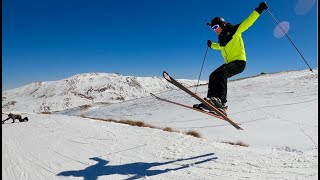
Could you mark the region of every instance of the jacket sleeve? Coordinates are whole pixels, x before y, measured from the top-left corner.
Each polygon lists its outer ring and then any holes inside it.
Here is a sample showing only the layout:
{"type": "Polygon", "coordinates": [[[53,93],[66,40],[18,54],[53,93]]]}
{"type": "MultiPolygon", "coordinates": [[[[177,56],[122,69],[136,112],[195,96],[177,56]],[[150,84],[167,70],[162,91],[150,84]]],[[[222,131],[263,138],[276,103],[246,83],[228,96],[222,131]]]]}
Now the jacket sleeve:
{"type": "Polygon", "coordinates": [[[252,26],[255,21],[257,20],[260,15],[255,9],[240,25],[237,30],[235,34],[237,34],[241,33],[245,31],[251,26],[252,26]]]}
{"type": "Polygon", "coordinates": [[[218,44],[220,43],[216,43],[212,42],[211,47],[213,49],[217,50],[221,50],[222,49],[220,45],[218,44]]]}

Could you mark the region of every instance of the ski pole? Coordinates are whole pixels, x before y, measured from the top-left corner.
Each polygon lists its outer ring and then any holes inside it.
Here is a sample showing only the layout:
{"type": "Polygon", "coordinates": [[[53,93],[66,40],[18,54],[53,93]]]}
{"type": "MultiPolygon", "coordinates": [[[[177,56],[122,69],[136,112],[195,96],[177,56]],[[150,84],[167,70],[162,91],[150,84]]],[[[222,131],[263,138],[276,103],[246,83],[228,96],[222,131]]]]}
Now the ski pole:
{"type": "Polygon", "coordinates": [[[268,8],[267,10],[268,12],[274,20],[278,25],[280,28],[285,34],[295,48],[298,52],[309,68],[311,72],[313,72],[311,68],[301,53],[291,39],[288,35],[283,29],[276,19],[269,10],[268,8]]]}
{"type": "Polygon", "coordinates": [[[195,93],[196,94],[199,83],[199,82],[201,75],[203,67],[206,57],[208,49],[208,45],[206,49],[206,50],[202,64],[201,69],[198,80],[196,88],[195,93]]]}

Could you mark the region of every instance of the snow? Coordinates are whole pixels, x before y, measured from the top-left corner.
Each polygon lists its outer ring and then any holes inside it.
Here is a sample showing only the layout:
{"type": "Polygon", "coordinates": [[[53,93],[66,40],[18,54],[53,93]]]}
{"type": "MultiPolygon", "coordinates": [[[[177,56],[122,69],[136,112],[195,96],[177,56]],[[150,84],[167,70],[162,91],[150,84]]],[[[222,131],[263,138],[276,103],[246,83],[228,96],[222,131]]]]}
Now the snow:
{"type": "MultiPolygon", "coordinates": [[[[217,141],[241,141],[255,147],[266,147],[283,148],[287,146],[300,151],[310,150],[318,147],[318,140],[318,76],[317,71],[314,75],[307,70],[304,71],[299,71],[271,74],[235,81],[229,83],[228,104],[229,105],[228,114],[235,122],[240,123],[244,131],[237,131],[228,123],[201,113],[156,100],[151,97],[105,106],[93,107],[83,111],[73,110],[62,112],[66,114],[102,118],[140,120],[155,125],[163,127],[171,127],[180,131],[196,130],[206,138],[213,139],[217,141]]],[[[199,103],[194,98],[180,90],[175,90],[157,94],[158,96],[186,104],[191,104],[199,103]]],[[[202,86],[198,88],[198,93],[204,97],[207,91],[207,86],[202,86]]],[[[190,88],[194,93],[196,87],[190,88]]]]}
{"type": "MultiPolygon", "coordinates": [[[[62,80],[45,82],[35,82],[22,87],[6,91],[2,95],[2,109],[5,111],[10,111],[14,110],[22,112],[49,112],[58,111],[83,106],[93,106],[96,104],[108,104],[131,100],[148,96],[150,92],[160,92],[174,89],[176,88],[162,78],[156,77],[146,77],[124,76],[113,73],[86,73],[76,75],[62,80]]],[[[179,80],[186,86],[196,85],[197,81],[193,80],[179,80]]],[[[200,81],[200,84],[206,83],[204,81],[200,81]]]]}
{"type": "MultiPolygon", "coordinates": [[[[47,88],[40,88],[32,94],[50,93],[55,94],[51,97],[50,102],[59,101],[63,87],[49,88],[47,86],[57,86],[58,82],[49,82],[35,83],[10,91],[6,91],[3,95],[3,112],[23,112],[22,117],[28,116],[29,122],[19,122],[12,124],[10,119],[2,125],[2,179],[146,179],[305,179],[318,179],[318,69],[315,73],[305,70],[270,74],[229,82],[228,101],[230,118],[239,123],[244,130],[237,130],[228,123],[201,113],[156,100],[149,96],[145,97],[151,87],[162,87],[153,89],[158,96],[186,104],[198,103],[188,95],[179,90],[173,88],[163,89],[163,79],[155,77],[146,79],[138,77],[134,78],[143,88],[138,91],[127,92],[124,97],[133,97],[128,100],[105,104],[99,103],[99,93],[91,94],[97,101],[87,108],[83,109],[75,107],[86,104],[80,101],[67,108],[55,104],[52,108],[63,110],[58,113],[44,114],[39,113],[39,104],[44,100],[49,103],[49,98],[31,101],[27,94],[42,86],[47,88]],[[195,130],[201,134],[203,138],[197,138],[177,132],[168,132],[153,128],[137,127],[116,123],[94,120],[83,116],[104,118],[137,120],[161,127],[171,127],[181,132],[189,130],[195,130]],[[235,146],[222,141],[234,142],[241,141],[249,145],[249,147],[235,146]],[[14,105],[5,105],[12,100],[12,96],[17,103],[14,105]]],[[[94,75],[96,85],[88,83],[84,78],[94,78],[89,74],[75,76],[78,82],[73,91],[84,92],[81,88],[94,87],[101,87],[101,81],[107,82],[102,79],[118,77],[118,74],[104,74],[94,75]]],[[[198,93],[203,97],[206,93],[206,86],[199,86],[198,93]]],[[[115,81],[120,86],[125,87],[124,81],[115,81]]],[[[2,119],[8,118],[6,114],[2,114],[2,119]]],[[[195,86],[189,89],[195,92],[195,86]]]]}

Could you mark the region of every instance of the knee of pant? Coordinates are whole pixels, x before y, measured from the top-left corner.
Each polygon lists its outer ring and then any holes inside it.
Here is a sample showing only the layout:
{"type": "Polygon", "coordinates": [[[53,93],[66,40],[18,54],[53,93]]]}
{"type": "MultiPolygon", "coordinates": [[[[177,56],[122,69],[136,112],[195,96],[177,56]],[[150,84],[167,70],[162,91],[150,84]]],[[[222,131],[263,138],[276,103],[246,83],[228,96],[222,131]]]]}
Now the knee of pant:
{"type": "Polygon", "coordinates": [[[219,69],[217,73],[222,76],[222,74],[223,76],[226,72],[225,68],[221,68],[223,69],[219,69]]]}
{"type": "Polygon", "coordinates": [[[218,70],[214,71],[214,72],[210,74],[210,78],[215,79],[216,78],[220,78],[224,76],[224,71],[222,70],[218,70]]]}
{"type": "Polygon", "coordinates": [[[210,74],[210,78],[214,79],[215,78],[219,77],[220,71],[216,71],[218,70],[215,71],[210,74]]]}

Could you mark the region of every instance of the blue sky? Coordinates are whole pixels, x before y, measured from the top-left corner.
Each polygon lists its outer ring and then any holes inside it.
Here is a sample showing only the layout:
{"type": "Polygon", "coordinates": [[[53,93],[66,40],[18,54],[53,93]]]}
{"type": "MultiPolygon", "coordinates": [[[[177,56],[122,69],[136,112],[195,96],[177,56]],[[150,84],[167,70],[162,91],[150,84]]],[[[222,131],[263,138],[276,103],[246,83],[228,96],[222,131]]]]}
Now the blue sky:
{"type": "MultiPolygon", "coordinates": [[[[225,20],[234,24],[238,24],[248,16],[261,1],[251,0],[231,0],[227,1],[215,0],[191,0],[187,1],[173,0],[45,0],[2,0],[2,89],[5,90],[21,86],[36,81],[59,80],[79,73],[96,72],[115,72],[123,75],[142,76],[161,76],[163,69],[167,71],[175,78],[198,79],[206,47],[207,39],[217,42],[217,35],[205,24],[216,16],[222,16],[225,20]]],[[[276,24],[270,15],[265,11],[251,28],[243,33],[243,37],[247,54],[247,65],[246,70],[235,78],[245,77],[263,72],[272,72],[307,69],[307,67],[298,53],[286,37],[276,38],[273,34],[276,24]]],[[[299,49],[312,68],[317,68],[317,0],[312,8],[308,8],[308,4],[302,4],[297,0],[271,0],[267,2],[270,11],[280,22],[285,21],[289,22],[290,26],[288,34],[299,49]]],[[[209,49],[201,79],[207,80],[210,73],[222,64],[223,60],[219,51],[209,49]]],[[[305,0],[300,2],[312,3],[316,0],[305,0]]]]}

